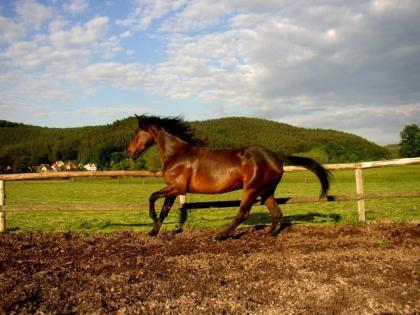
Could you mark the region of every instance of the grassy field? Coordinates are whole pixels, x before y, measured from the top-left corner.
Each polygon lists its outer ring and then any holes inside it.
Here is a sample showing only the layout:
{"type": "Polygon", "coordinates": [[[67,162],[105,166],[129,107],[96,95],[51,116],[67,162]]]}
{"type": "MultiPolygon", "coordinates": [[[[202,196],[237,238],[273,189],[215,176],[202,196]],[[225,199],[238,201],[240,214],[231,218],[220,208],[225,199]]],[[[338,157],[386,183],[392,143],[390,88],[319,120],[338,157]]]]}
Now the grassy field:
{"type": "MultiPolygon", "coordinates": [[[[86,179],[6,182],[7,205],[90,204],[98,205],[96,211],[7,211],[7,226],[10,231],[80,231],[84,232],[125,230],[148,231],[151,227],[151,221],[148,217],[147,203],[149,195],[164,186],[162,179],[140,178],[127,178],[123,179],[86,179]],[[106,204],[121,205],[121,211],[102,211],[106,204]],[[124,211],[124,204],[138,204],[138,211],[124,211]]],[[[355,201],[350,202],[312,203],[281,206],[284,213],[283,222],[298,222],[304,224],[332,225],[337,224],[358,224],[357,206],[355,201]]],[[[420,166],[406,166],[365,170],[365,192],[399,192],[420,191],[420,166]]],[[[366,200],[367,221],[391,221],[399,223],[416,220],[420,220],[419,198],[402,198],[398,199],[366,200]]],[[[276,192],[276,197],[318,195],[320,188],[317,178],[307,171],[299,173],[286,173],[276,192]]],[[[225,209],[207,209],[190,211],[186,225],[187,228],[219,228],[229,223],[238,211],[234,207],[225,209]]],[[[355,193],[354,171],[340,171],[334,173],[334,179],[330,193],[339,195],[355,193]]],[[[269,223],[272,219],[264,206],[254,206],[246,225],[252,225],[269,223]]],[[[241,191],[217,195],[187,195],[188,201],[199,201],[240,199],[241,191]]],[[[179,226],[179,213],[176,202],[162,229],[171,230],[179,226]]]]}

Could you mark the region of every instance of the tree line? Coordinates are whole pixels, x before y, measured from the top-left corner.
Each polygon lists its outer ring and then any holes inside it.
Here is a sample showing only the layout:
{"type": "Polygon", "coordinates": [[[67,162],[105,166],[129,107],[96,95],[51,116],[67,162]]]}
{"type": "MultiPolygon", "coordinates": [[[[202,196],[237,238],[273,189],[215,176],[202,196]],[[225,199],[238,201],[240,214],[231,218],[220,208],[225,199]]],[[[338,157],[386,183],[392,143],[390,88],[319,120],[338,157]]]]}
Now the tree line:
{"type": "MultiPolygon", "coordinates": [[[[133,116],[107,125],[76,128],[48,128],[21,124],[4,121],[0,121],[0,172],[28,172],[33,170],[33,166],[44,163],[50,164],[57,160],[70,161],[80,163],[95,162],[101,170],[118,169],[137,169],[158,170],[162,166],[157,149],[153,147],[134,161],[128,158],[126,149],[134,131],[137,127],[137,121],[133,116]]],[[[238,117],[226,118],[202,121],[195,121],[189,122],[198,137],[207,140],[209,147],[216,148],[236,148],[253,144],[263,145],[280,155],[298,155],[312,157],[323,163],[352,162],[366,160],[376,160],[388,158],[390,153],[386,149],[358,136],[334,130],[300,128],[285,124],[262,119],[238,117]]]]}

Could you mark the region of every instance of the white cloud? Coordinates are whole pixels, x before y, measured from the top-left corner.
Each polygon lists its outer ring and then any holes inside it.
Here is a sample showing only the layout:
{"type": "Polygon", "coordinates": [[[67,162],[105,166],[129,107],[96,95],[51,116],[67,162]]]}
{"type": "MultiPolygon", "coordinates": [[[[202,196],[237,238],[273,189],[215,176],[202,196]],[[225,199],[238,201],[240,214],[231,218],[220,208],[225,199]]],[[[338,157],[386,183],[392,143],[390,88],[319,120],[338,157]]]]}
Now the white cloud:
{"type": "Polygon", "coordinates": [[[147,30],[150,24],[154,21],[163,17],[169,13],[177,10],[186,3],[187,0],[136,0],[136,7],[133,12],[127,18],[123,20],[118,20],[117,23],[121,25],[131,27],[135,30],[147,30]]]}
{"type": "Polygon", "coordinates": [[[49,116],[51,110],[48,106],[42,105],[36,105],[29,101],[16,98],[8,99],[4,99],[0,92],[0,119],[19,122],[31,123],[35,119],[41,119],[49,116]]]}
{"type": "Polygon", "coordinates": [[[75,126],[97,125],[109,123],[115,120],[131,116],[135,113],[146,112],[151,112],[150,108],[146,106],[127,106],[123,103],[116,105],[110,105],[104,104],[100,106],[92,106],[83,103],[78,106],[75,106],[68,110],[52,111],[47,112],[48,114],[43,117],[45,121],[60,121],[61,117],[65,117],[65,122],[60,122],[58,126],[64,127],[75,126]]]}
{"type": "Polygon", "coordinates": [[[79,117],[103,117],[101,118],[108,117],[114,119],[118,119],[118,118],[131,116],[135,113],[142,112],[146,112],[150,111],[150,107],[140,106],[126,106],[123,105],[119,106],[105,106],[84,108],[66,112],[61,114],[69,115],[75,118],[79,117]]]}
{"type": "Polygon", "coordinates": [[[259,25],[270,17],[268,14],[245,13],[240,13],[231,17],[229,21],[229,24],[231,28],[240,29],[249,29],[255,27],[259,25]]]}
{"type": "Polygon", "coordinates": [[[402,0],[398,1],[390,0],[373,0],[370,4],[370,8],[373,13],[380,14],[389,14],[394,15],[409,14],[409,15],[413,14],[418,14],[420,7],[420,3],[415,0],[402,0]]]}
{"type": "Polygon", "coordinates": [[[121,34],[120,35],[121,38],[128,38],[132,36],[132,33],[130,31],[126,31],[121,34]]]}
{"type": "Polygon", "coordinates": [[[64,19],[59,17],[55,17],[49,24],[49,29],[50,33],[54,33],[63,30],[69,23],[68,21],[64,19]]]}
{"type": "MultiPolygon", "coordinates": [[[[26,99],[29,104],[30,101],[35,102],[50,100],[61,102],[62,101],[68,101],[72,96],[71,88],[67,84],[65,89],[61,84],[63,79],[57,77],[52,73],[34,74],[27,71],[19,71],[10,71],[3,73],[0,79],[1,86],[0,93],[2,99],[26,99]]],[[[17,104],[16,110],[17,108],[20,101],[17,104]]]]}
{"type": "Polygon", "coordinates": [[[7,43],[12,42],[21,38],[25,35],[26,31],[25,27],[21,23],[17,23],[11,19],[1,16],[0,17],[0,43],[5,42],[7,43]]]}
{"type": "Polygon", "coordinates": [[[100,16],[92,19],[82,25],[79,24],[74,26],[67,30],[60,29],[50,34],[49,38],[53,46],[57,48],[74,48],[92,45],[94,43],[105,35],[106,29],[110,18],[104,16],[100,16]]]}
{"type": "MultiPolygon", "coordinates": [[[[0,79],[0,83],[4,78],[19,77],[13,85],[3,85],[0,91],[11,95],[27,95],[28,99],[37,100],[48,100],[67,101],[75,96],[75,90],[81,87],[85,88],[81,94],[90,95],[99,89],[102,83],[113,84],[119,88],[133,88],[133,74],[130,70],[132,66],[119,63],[113,63],[114,76],[120,76],[121,80],[108,78],[103,70],[110,69],[110,64],[102,63],[103,69],[100,68],[101,63],[93,63],[94,58],[103,58],[110,59],[116,54],[123,52],[119,36],[109,36],[107,33],[109,18],[104,16],[97,16],[84,23],[72,24],[59,16],[50,22],[48,32],[35,34],[32,38],[24,41],[15,41],[0,52],[0,66],[4,69],[0,79]],[[83,79],[79,77],[87,74],[83,79]]],[[[79,90],[76,95],[80,96],[79,90]]]]}
{"type": "Polygon", "coordinates": [[[63,9],[68,12],[72,14],[76,14],[84,12],[88,7],[88,1],[86,0],[71,0],[63,4],[63,9]]]}
{"type": "Polygon", "coordinates": [[[123,48],[121,47],[120,38],[116,36],[112,36],[110,37],[109,37],[104,40],[97,43],[96,48],[101,55],[106,59],[110,59],[114,57],[117,54],[123,51],[123,48]]]}
{"type": "Polygon", "coordinates": [[[35,0],[20,0],[15,3],[15,9],[24,25],[35,28],[37,30],[39,30],[43,24],[54,16],[54,9],[39,2],[35,0]]]}
{"type": "MultiPolygon", "coordinates": [[[[306,126],[313,120],[311,127],[326,126],[321,119],[352,121],[347,130],[359,130],[383,140],[381,126],[386,119],[395,132],[409,118],[401,114],[393,123],[391,117],[402,113],[410,103],[410,113],[418,106],[419,94],[417,84],[420,80],[419,62],[420,48],[418,37],[420,26],[418,1],[380,1],[381,7],[373,10],[375,3],[355,2],[346,6],[331,4],[308,4],[304,1],[296,5],[281,1],[267,5],[267,11],[260,7],[257,14],[252,11],[258,1],[244,1],[218,11],[219,3],[191,2],[182,10],[163,22],[160,31],[184,33],[170,36],[168,46],[168,59],[153,70],[154,91],[178,99],[193,99],[210,104],[220,103],[231,107],[234,113],[239,106],[245,109],[254,108],[254,114],[265,116],[261,109],[281,113],[276,118],[306,126]],[[227,16],[227,23],[216,31],[187,35],[192,30],[207,26],[227,16]],[[363,115],[370,118],[349,120],[345,112],[363,115]],[[204,10],[192,10],[193,6],[211,7],[204,10]],[[201,16],[205,12],[216,12],[205,17],[201,16]],[[303,117],[315,117],[306,121],[303,117]],[[401,14],[392,14],[395,9],[401,14]]],[[[342,123],[331,124],[335,128],[345,128],[342,123]]]]}
{"type": "Polygon", "coordinates": [[[330,40],[336,40],[337,38],[337,32],[333,27],[332,29],[328,29],[325,33],[326,37],[330,40]]]}
{"type": "Polygon", "coordinates": [[[45,70],[49,67],[53,66],[56,64],[74,64],[86,62],[91,57],[91,51],[87,48],[71,49],[73,48],[65,49],[58,49],[48,45],[44,45],[34,42],[16,42],[10,46],[3,54],[0,54],[0,58],[7,58],[9,66],[15,66],[27,70],[39,69],[41,68],[45,70]]]}
{"type": "Polygon", "coordinates": [[[293,114],[285,118],[281,117],[281,113],[271,113],[273,116],[264,116],[269,118],[280,117],[282,121],[295,125],[311,128],[317,128],[336,129],[350,132],[360,134],[374,135],[377,143],[382,144],[399,143],[399,132],[403,129],[405,125],[412,123],[420,123],[416,117],[420,117],[420,103],[416,104],[398,105],[392,104],[379,108],[375,107],[355,106],[343,108],[327,107],[323,111],[307,113],[293,114]]]}
{"type": "MultiPolygon", "coordinates": [[[[256,14],[263,14],[267,13],[272,14],[276,13],[280,11],[287,11],[296,7],[302,7],[308,4],[306,1],[274,0],[267,0],[263,1],[255,0],[232,0],[230,1],[232,8],[240,12],[248,12],[246,13],[252,12],[256,14]]],[[[309,3],[313,3],[310,0],[309,3]]]]}
{"type": "Polygon", "coordinates": [[[83,86],[91,87],[93,86],[98,88],[107,84],[122,89],[138,89],[144,87],[147,83],[147,69],[138,64],[133,63],[129,64],[125,64],[113,62],[102,62],[88,65],[82,69],[77,73],[73,73],[74,77],[72,79],[79,82],[83,86]]]}
{"type": "MultiPolygon", "coordinates": [[[[286,1],[274,1],[261,6],[259,1],[235,2],[229,5],[217,2],[191,1],[175,10],[163,5],[156,15],[152,14],[145,20],[140,19],[146,10],[137,10],[137,19],[137,29],[146,29],[154,19],[159,19],[170,11],[172,15],[162,21],[159,31],[164,32],[182,32],[168,37],[167,54],[168,58],[150,69],[146,87],[152,91],[176,99],[191,99],[210,104],[220,103],[235,108],[254,108],[254,113],[264,117],[264,111],[281,113],[278,118],[300,124],[306,124],[296,116],[315,115],[328,118],[328,112],[334,113],[339,108],[354,109],[364,105],[371,111],[389,110],[391,106],[382,100],[390,100],[392,104],[405,103],[417,97],[413,83],[400,81],[400,76],[394,76],[399,71],[403,71],[404,60],[413,60],[418,50],[414,45],[396,48],[392,40],[402,42],[401,38],[391,38],[382,27],[389,21],[376,12],[374,18],[370,14],[371,7],[356,2],[350,6],[320,5],[291,5],[286,1]],[[210,33],[203,32],[193,36],[185,35],[190,31],[214,25],[227,18],[224,28],[210,33]],[[407,91],[401,100],[402,93],[395,93],[399,89],[407,91]],[[398,64],[397,68],[392,68],[388,64],[398,64]],[[388,38],[382,42],[378,38],[388,38]]],[[[379,115],[371,115],[372,119],[379,119],[379,115]]],[[[399,31],[404,32],[400,25],[399,31]]],[[[318,123],[323,126],[319,118],[318,123]]]]}
{"type": "Polygon", "coordinates": [[[190,2],[186,5],[185,9],[173,17],[170,18],[163,22],[160,31],[169,32],[177,32],[201,29],[219,22],[221,18],[231,11],[228,4],[224,2],[205,0],[200,1],[194,1],[190,2]]]}
{"type": "Polygon", "coordinates": [[[11,18],[0,15],[0,43],[2,42],[9,43],[23,38],[27,33],[35,31],[40,31],[42,27],[45,23],[53,18],[57,11],[53,8],[45,5],[35,0],[22,0],[12,3],[17,16],[15,18],[11,18]]]}

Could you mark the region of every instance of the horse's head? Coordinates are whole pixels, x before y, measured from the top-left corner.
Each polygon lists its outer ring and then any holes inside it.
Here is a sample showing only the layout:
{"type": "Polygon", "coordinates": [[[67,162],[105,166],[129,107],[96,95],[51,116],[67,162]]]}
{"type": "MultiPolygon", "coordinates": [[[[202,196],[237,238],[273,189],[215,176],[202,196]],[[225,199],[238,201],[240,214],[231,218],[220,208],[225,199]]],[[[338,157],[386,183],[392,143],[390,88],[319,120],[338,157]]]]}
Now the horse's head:
{"type": "Polygon", "coordinates": [[[136,116],[139,121],[139,126],[136,130],[130,143],[129,144],[127,149],[129,157],[134,159],[138,157],[141,153],[153,144],[154,139],[149,127],[144,126],[141,124],[140,117],[136,115],[136,116]]]}

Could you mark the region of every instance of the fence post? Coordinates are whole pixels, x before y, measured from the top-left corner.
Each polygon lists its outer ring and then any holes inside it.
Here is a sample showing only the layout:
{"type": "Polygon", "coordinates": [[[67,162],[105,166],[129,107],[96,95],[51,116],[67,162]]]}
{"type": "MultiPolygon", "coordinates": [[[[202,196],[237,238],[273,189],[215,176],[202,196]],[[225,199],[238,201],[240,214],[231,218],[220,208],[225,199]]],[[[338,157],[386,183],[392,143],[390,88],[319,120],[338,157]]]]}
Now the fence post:
{"type": "Polygon", "coordinates": [[[6,231],[6,214],[4,210],[3,211],[3,206],[5,206],[5,182],[4,180],[0,180],[0,233],[2,233],[6,231]]]}
{"type": "Polygon", "coordinates": [[[183,207],[186,202],[186,195],[179,195],[179,198],[180,208],[184,208],[183,207]]]}
{"type": "Polygon", "coordinates": [[[365,222],[366,220],[365,206],[364,195],[363,174],[363,170],[360,166],[355,169],[356,188],[358,209],[359,219],[360,222],[365,222]]]}

